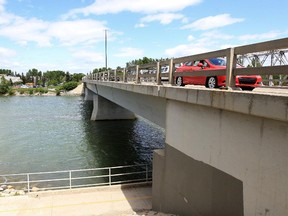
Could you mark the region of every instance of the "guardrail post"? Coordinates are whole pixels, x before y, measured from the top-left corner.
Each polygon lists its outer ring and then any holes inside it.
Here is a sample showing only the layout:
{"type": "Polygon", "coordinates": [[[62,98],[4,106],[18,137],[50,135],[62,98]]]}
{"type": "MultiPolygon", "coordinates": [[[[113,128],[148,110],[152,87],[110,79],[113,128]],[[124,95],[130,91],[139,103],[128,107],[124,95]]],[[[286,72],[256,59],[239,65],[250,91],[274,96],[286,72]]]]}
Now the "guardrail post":
{"type": "Polygon", "coordinates": [[[29,194],[30,190],[30,177],[28,172],[27,174],[27,191],[29,194]]]}
{"type": "Polygon", "coordinates": [[[140,83],[139,74],[139,65],[136,65],[136,84],[139,84],[140,83]]]}
{"type": "Polygon", "coordinates": [[[149,178],[148,173],[148,164],[146,164],[146,182],[148,182],[148,176],[149,178]]]}
{"type": "Polygon", "coordinates": [[[70,169],[69,174],[69,188],[72,189],[72,173],[70,169]]]}
{"type": "Polygon", "coordinates": [[[111,186],[111,168],[109,168],[109,186],[111,186]]]}
{"type": "Polygon", "coordinates": [[[174,83],[174,75],[173,77],[174,67],[173,58],[171,58],[169,64],[169,84],[173,85],[174,83]]]}
{"type": "Polygon", "coordinates": [[[107,71],[108,76],[108,80],[106,81],[110,81],[110,70],[107,71]]]}
{"type": "Polygon", "coordinates": [[[126,73],[127,75],[127,69],[125,68],[123,68],[123,82],[127,82],[127,78],[126,73]]]}
{"type": "Polygon", "coordinates": [[[157,62],[156,65],[156,81],[157,85],[161,85],[162,84],[161,79],[161,75],[160,77],[161,73],[160,66],[160,62],[157,62]]]}
{"type": "Polygon", "coordinates": [[[234,68],[236,68],[236,55],[234,53],[234,48],[228,48],[227,51],[227,58],[226,75],[226,87],[229,88],[235,88],[235,81],[234,68]]]}

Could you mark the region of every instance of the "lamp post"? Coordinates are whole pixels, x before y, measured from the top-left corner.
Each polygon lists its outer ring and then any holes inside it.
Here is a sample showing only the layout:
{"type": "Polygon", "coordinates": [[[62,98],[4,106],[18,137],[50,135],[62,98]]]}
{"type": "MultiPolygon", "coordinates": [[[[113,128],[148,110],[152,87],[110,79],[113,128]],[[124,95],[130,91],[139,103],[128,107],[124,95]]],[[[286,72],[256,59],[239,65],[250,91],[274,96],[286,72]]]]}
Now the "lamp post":
{"type": "Polygon", "coordinates": [[[105,29],[105,67],[107,71],[107,29],[105,29]]]}

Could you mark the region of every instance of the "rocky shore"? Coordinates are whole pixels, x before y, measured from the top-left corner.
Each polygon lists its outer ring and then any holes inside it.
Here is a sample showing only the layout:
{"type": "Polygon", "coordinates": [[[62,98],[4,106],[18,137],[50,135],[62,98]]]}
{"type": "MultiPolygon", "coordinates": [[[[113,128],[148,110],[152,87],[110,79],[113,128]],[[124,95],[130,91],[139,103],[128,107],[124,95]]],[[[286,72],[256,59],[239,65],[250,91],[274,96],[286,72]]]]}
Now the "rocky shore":
{"type": "Polygon", "coordinates": [[[26,194],[24,190],[17,190],[12,187],[14,186],[8,185],[9,186],[5,185],[1,185],[0,188],[0,197],[7,197],[11,196],[24,195],[26,194]]]}
{"type": "MultiPolygon", "coordinates": [[[[23,97],[28,96],[80,96],[84,94],[83,83],[79,85],[74,89],[70,91],[60,91],[60,92],[58,95],[55,89],[48,89],[48,93],[34,92],[34,90],[32,94],[28,91],[20,92],[22,91],[15,90],[13,94],[14,95],[9,95],[9,93],[8,93],[3,96],[25,96],[23,97]]],[[[32,87],[31,90],[33,90],[32,87]]]]}

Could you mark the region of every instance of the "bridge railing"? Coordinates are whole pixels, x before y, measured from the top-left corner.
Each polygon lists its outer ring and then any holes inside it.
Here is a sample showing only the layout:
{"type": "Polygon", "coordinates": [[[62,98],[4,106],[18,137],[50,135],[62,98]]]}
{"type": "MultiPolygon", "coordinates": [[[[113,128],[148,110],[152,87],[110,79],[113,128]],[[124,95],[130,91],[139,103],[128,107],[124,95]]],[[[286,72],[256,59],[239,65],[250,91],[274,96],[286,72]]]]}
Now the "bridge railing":
{"type": "Polygon", "coordinates": [[[138,84],[148,81],[160,85],[165,82],[173,85],[175,82],[175,68],[186,62],[220,57],[226,58],[227,64],[226,69],[216,70],[205,70],[193,71],[193,73],[189,70],[181,72],[177,72],[177,76],[188,76],[192,77],[201,76],[213,76],[226,75],[226,87],[235,87],[235,79],[237,75],[258,75],[265,76],[282,75],[285,79],[281,79],[281,83],[287,84],[288,65],[261,66],[253,67],[235,67],[238,63],[238,57],[245,54],[257,53],[272,50],[288,49],[288,38],[285,38],[276,40],[259,43],[248,45],[225,49],[200,54],[181,57],[142,65],[135,65],[123,68],[120,74],[116,70],[103,72],[90,75],[86,78],[101,81],[130,82],[134,82],[138,84]],[[162,71],[163,67],[167,67],[169,69],[166,73],[162,71]]]}
{"type": "Polygon", "coordinates": [[[146,182],[151,181],[152,177],[152,170],[150,165],[146,164],[136,165],[122,166],[99,168],[90,169],[70,170],[63,171],[45,172],[26,173],[18,174],[14,174],[0,175],[0,185],[12,186],[15,189],[19,190],[23,190],[28,193],[35,190],[35,188],[40,191],[78,188],[120,184],[129,183],[142,182],[146,182]]]}

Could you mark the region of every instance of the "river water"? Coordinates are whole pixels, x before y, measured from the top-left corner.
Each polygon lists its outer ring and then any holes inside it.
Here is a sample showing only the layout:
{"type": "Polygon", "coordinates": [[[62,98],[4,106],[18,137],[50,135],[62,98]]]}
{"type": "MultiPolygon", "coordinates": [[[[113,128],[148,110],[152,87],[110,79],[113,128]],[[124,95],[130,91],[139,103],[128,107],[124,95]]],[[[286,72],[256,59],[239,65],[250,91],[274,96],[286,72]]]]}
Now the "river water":
{"type": "Polygon", "coordinates": [[[116,166],[151,163],[153,150],[164,147],[164,130],[142,118],[139,117],[135,120],[107,121],[90,121],[93,105],[91,101],[84,101],[83,97],[70,97],[41,96],[21,97],[14,96],[10,97],[0,97],[0,174],[4,174],[66,170],[116,166]]]}

